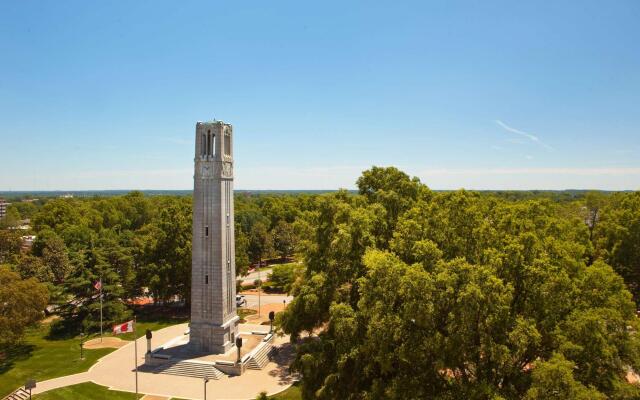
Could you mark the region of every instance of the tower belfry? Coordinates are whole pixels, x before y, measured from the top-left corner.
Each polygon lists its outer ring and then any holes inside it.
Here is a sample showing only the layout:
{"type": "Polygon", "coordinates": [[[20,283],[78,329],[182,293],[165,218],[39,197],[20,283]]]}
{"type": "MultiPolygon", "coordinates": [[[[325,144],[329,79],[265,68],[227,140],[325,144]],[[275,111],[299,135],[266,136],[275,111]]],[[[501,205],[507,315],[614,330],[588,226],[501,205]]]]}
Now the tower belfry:
{"type": "Polygon", "coordinates": [[[233,185],[233,135],[232,126],[221,121],[198,122],[196,126],[195,167],[194,178],[193,209],[192,271],[190,343],[198,352],[215,353],[224,353],[233,347],[238,331],[239,318],[236,313],[235,288],[235,253],[234,230],[233,185]]]}

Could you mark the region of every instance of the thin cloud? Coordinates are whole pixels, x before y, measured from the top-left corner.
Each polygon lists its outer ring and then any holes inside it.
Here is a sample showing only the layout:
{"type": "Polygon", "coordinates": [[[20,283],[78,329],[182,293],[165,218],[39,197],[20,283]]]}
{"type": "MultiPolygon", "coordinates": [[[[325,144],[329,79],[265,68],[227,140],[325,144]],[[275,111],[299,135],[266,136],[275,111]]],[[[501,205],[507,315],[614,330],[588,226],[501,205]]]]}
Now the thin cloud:
{"type": "Polygon", "coordinates": [[[470,176],[493,175],[563,175],[586,176],[600,176],[604,175],[611,176],[617,176],[640,175],[640,167],[616,168],[580,168],[545,167],[541,168],[495,168],[453,169],[442,168],[440,169],[428,169],[421,172],[418,176],[450,176],[465,175],[470,176]]]}
{"type": "Polygon", "coordinates": [[[507,131],[524,137],[548,149],[549,150],[554,151],[554,148],[541,141],[538,137],[534,135],[517,129],[509,126],[500,120],[495,120],[496,124],[497,124],[501,127],[507,131]]]}

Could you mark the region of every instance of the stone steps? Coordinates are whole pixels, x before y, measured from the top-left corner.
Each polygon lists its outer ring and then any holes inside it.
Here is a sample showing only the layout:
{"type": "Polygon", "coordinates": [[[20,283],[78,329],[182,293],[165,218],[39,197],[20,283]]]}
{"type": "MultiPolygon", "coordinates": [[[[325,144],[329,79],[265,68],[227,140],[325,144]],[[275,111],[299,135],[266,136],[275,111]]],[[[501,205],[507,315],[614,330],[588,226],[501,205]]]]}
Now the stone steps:
{"type": "Polygon", "coordinates": [[[271,343],[265,342],[263,346],[255,353],[252,355],[247,364],[248,369],[260,370],[264,368],[268,364],[269,360],[269,355],[273,348],[271,343]]]}
{"type": "Polygon", "coordinates": [[[188,361],[180,361],[163,364],[154,369],[156,373],[201,378],[206,378],[218,380],[225,374],[219,370],[211,363],[188,361]]]}
{"type": "Polygon", "coordinates": [[[26,400],[30,398],[29,393],[28,391],[21,387],[14,391],[14,392],[3,398],[3,400],[26,400]]]}

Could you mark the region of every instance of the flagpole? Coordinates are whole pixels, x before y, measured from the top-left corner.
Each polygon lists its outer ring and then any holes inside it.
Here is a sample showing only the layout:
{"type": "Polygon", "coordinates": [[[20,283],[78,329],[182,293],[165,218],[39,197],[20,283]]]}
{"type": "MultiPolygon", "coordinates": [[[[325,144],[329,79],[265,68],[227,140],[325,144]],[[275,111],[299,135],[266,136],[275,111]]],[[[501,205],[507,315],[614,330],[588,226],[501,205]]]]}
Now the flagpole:
{"type": "Polygon", "coordinates": [[[99,294],[100,298],[100,341],[102,344],[103,336],[103,302],[102,283],[102,279],[100,276],[100,290],[99,294]]]}
{"type": "Polygon", "coordinates": [[[135,376],[136,400],[138,397],[138,371],[137,350],[137,346],[136,325],[136,316],[134,316],[133,326],[134,340],[134,349],[135,357],[134,355],[135,372],[135,376]]]}

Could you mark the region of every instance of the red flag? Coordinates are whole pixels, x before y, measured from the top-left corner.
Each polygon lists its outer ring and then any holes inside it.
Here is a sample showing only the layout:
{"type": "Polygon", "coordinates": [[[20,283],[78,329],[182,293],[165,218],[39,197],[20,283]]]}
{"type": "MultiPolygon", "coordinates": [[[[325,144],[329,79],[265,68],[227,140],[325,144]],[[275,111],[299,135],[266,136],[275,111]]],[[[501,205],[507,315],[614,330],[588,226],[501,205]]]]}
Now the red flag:
{"type": "Polygon", "coordinates": [[[122,333],[133,332],[133,325],[134,321],[130,319],[130,321],[124,323],[120,325],[114,325],[112,329],[113,329],[113,333],[116,335],[122,333]]]}
{"type": "Polygon", "coordinates": [[[99,291],[100,291],[102,287],[102,283],[101,280],[99,280],[94,284],[94,288],[99,291]]]}

